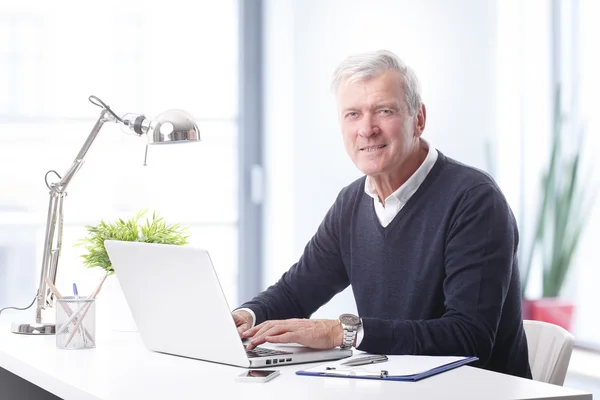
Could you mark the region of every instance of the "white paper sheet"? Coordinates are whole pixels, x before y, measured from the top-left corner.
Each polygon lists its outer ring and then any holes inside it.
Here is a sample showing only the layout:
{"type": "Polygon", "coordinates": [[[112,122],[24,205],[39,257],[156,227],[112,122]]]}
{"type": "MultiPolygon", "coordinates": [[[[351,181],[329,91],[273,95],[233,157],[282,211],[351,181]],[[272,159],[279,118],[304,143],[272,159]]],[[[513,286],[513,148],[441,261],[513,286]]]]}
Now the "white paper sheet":
{"type": "Polygon", "coordinates": [[[321,364],[312,368],[304,369],[304,372],[362,376],[379,375],[382,370],[386,370],[389,376],[409,376],[418,374],[467,358],[459,356],[444,357],[424,356],[412,356],[408,355],[400,356],[387,356],[389,361],[352,367],[343,365],[341,363],[367,355],[365,354],[358,354],[355,356],[334,362],[321,364]]]}

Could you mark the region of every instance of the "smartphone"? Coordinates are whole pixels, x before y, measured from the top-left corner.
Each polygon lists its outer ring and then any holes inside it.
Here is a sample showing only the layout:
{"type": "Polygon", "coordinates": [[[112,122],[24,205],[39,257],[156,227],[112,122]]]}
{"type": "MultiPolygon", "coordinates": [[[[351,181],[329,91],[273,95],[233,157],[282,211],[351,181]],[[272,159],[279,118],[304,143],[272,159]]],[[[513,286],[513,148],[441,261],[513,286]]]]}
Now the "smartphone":
{"type": "Polygon", "coordinates": [[[280,374],[280,370],[249,370],[236,377],[236,381],[249,382],[255,382],[262,383],[267,382],[280,374]]]}

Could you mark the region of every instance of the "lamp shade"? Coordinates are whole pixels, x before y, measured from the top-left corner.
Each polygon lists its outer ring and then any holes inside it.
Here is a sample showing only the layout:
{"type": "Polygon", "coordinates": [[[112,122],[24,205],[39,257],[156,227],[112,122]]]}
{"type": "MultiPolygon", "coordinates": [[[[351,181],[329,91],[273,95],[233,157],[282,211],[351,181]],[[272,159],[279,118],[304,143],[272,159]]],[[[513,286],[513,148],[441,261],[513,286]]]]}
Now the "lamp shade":
{"type": "Polygon", "coordinates": [[[183,143],[193,141],[200,141],[200,131],[193,118],[188,114],[181,110],[174,109],[168,110],[160,114],[151,121],[146,133],[149,144],[183,143]]]}

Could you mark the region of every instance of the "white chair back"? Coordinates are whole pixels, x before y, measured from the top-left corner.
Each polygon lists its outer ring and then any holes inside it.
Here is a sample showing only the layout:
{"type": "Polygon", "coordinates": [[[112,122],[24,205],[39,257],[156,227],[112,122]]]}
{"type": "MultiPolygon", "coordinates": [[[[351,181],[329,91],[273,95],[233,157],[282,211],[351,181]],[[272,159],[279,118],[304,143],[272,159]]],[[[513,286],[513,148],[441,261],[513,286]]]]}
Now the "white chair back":
{"type": "Polygon", "coordinates": [[[524,320],[524,326],[527,338],[529,361],[533,379],[539,381],[562,386],[564,382],[572,351],[574,342],[574,338],[572,334],[560,326],[545,322],[529,320],[524,320]]]}

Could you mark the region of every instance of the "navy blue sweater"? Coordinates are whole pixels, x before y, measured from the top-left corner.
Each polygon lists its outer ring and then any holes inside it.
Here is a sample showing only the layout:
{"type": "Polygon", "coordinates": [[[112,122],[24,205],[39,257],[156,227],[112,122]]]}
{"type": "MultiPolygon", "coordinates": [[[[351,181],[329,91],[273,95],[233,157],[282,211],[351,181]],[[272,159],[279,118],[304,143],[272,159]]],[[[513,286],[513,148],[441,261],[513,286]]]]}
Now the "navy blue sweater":
{"type": "Polygon", "coordinates": [[[384,228],[377,219],[372,200],[364,191],[365,177],[359,179],[343,189],[299,259],[275,284],[244,305],[255,312],[258,323],[271,319],[307,318],[336,294],[351,284],[364,329],[364,337],[358,349],[374,353],[420,355],[479,356],[478,366],[495,371],[522,377],[531,377],[525,333],[522,322],[519,277],[517,257],[518,234],[514,217],[503,195],[493,180],[483,173],[446,157],[440,152],[436,163],[420,187],[390,224],[384,228]]]}

